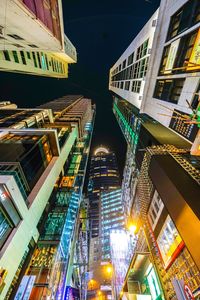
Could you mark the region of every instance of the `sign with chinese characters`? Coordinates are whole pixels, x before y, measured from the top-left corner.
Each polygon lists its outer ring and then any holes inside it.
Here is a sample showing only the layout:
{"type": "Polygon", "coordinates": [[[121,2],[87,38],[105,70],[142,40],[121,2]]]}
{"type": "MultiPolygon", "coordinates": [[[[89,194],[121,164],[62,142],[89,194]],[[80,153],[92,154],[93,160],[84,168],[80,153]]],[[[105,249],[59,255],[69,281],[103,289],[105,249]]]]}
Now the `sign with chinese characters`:
{"type": "Polygon", "coordinates": [[[6,277],[8,272],[4,268],[0,267],[0,295],[5,285],[5,279],[6,277]]]}
{"type": "Polygon", "coordinates": [[[80,296],[79,289],[73,288],[69,286],[67,286],[66,289],[65,298],[63,299],[68,300],[80,300],[80,296]]]}
{"type": "Polygon", "coordinates": [[[184,284],[184,291],[185,295],[188,300],[194,300],[194,297],[192,292],[188,285],[184,284]]]}
{"type": "Polygon", "coordinates": [[[182,119],[182,115],[187,115],[187,114],[178,110],[174,110],[173,113],[169,127],[178,133],[185,138],[192,142],[194,142],[196,136],[198,132],[198,128],[196,124],[186,124],[182,119]],[[176,113],[177,111],[178,113],[178,114],[176,113]]]}
{"type": "Polygon", "coordinates": [[[175,40],[175,41],[171,43],[168,56],[167,59],[167,60],[164,73],[171,73],[171,72],[173,68],[176,56],[180,41],[180,39],[179,39],[175,40]]]}
{"type": "Polygon", "coordinates": [[[200,28],[199,30],[195,41],[191,55],[189,59],[189,63],[187,69],[188,70],[193,70],[200,69],[200,28]]]}

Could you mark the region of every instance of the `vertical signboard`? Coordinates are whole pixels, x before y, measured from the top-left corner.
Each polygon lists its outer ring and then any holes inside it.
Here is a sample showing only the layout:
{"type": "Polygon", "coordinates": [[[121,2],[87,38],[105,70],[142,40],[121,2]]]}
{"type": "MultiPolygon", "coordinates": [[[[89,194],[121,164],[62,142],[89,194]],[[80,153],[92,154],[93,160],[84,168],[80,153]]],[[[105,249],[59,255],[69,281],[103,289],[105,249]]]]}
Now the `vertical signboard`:
{"type": "Polygon", "coordinates": [[[200,69],[200,29],[199,29],[192,51],[191,55],[189,59],[189,63],[187,69],[188,70],[193,70],[200,69]]]}
{"type": "Polygon", "coordinates": [[[15,300],[28,300],[30,296],[32,290],[36,277],[37,276],[32,276],[24,275],[19,287],[14,299],[15,300]]]}

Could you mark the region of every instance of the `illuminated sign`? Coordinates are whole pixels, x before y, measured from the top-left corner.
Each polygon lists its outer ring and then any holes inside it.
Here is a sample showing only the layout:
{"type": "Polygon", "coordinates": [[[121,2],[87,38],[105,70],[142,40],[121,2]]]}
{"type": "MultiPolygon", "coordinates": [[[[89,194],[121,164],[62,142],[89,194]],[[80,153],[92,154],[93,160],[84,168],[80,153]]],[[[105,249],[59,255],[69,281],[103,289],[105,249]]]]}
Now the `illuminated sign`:
{"type": "Polygon", "coordinates": [[[161,294],[161,291],[159,286],[157,277],[154,269],[150,263],[150,270],[147,275],[147,281],[148,281],[151,294],[153,300],[156,300],[158,296],[162,295],[161,294]]]}
{"type": "Polygon", "coordinates": [[[2,201],[6,200],[6,196],[5,191],[2,190],[2,187],[0,190],[0,197],[1,201],[2,201]]]}
{"type": "Polygon", "coordinates": [[[64,300],[80,300],[80,296],[79,289],[73,288],[69,286],[67,286],[66,289],[66,291],[64,300]]]}
{"type": "Polygon", "coordinates": [[[168,215],[165,222],[157,239],[157,243],[165,266],[165,268],[168,268],[178,255],[183,248],[184,247],[184,243],[181,238],[174,224],[169,216],[168,215]]]}
{"type": "Polygon", "coordinates": [[[25,275],[22,280],[20,284],[17,292],[15,296],[14,300],[28,300],[30,296],[32,290],[36,277],[37,276],[31,276],[25,275]]]}
{"type": "Polygon", "coordinates": [[[169,53],[168,55],[166,64],[164,73],[171,73],[172,69],[173,69],[174,63],[176,56],[178,48],[180,41],[180,39],[179,39],[175,40],[175,41],[171,43],[169,53]]]}
{"type": "Polygon", "coordinates": [[[5,286],[5,279],[6,277],[8,272],[4,269],[5,268],[0,267],[0,295],[2,291],[5,286]]]}
{"type": "Polygon", "coordinates": [[[188,285],[185,284],[184,287],[184,291],[185,295],[188,300],[194,300],[194,297],[192,292],[188,285]]]}
{"type": "Polygon", "coordinates": [[[191,70],[200,69],[200,28],[199,30],[195,41],[191,55],[189,59],[189,63],[187,69],[187,70],[191,70]]]}
{"type": "Polygon", "coordinates": [[[174,109],[172,117],[170,122],[169,127],[178,133],[182,136],[188,139],[189,141],[194,142],[196,136],[198,132],[198,128],[196,124],[186,124],[183,119],[182,115],[188,115],[189,118],[189,115],[185,113],[178,110],[174,109]]]}

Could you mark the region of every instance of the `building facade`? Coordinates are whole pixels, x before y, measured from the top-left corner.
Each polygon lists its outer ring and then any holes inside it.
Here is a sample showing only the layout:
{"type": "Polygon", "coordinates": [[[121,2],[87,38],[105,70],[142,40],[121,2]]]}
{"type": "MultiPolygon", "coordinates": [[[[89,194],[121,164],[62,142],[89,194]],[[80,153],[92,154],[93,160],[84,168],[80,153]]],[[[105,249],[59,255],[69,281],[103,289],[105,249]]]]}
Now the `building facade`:
{"type": "Polygon", "coordinates": [[[124,215],[121,197],[121,183],[115,154],[104,147],[98,147],[91,158],[89,179],[88,188],[88,195],[90,208],[89,215],[91,232],[90,247],[90,257],[89,270],[93,275],[92,277],[97,283],[96,287],[92,290],[88,291],[88,297],[92,298],[92,297],[97,296],[98,289],[106,299],[111,299],[112,295],[111,278],[111,273],[106,272],[111,262],[110,233],[111,229],[121,229],[124,225],[124,215]]]}
{"type": "Polygon", "coordinates": [[[193,145],[192,154],[199,155],[199,126],[192,122],[187,123],[187,121],[198,121],[198,117],[194,114],[198,111],[199,106],[200,74],[199,46],[200,36],[200,11],[199,2],[194,0],[189,0],[175,1],[169,0],[167,1],[161,1],[159,12],[157,28],[154,40],[147,78],[148,83],[145,87],[144,96],[144,100],[140,111],[149,115],[187,140],[193,145]],[[192,113],[196,116],[192,118],[192,113]]]}
{"type": "Polygon", "coordinates": [[[0,6],[0,19],[2,22],[0,25],[0,70],[8,72],[16,72],[44,76],[63,78],[68,78],[68,65],[77,61],[76,49],[64,33],[62,9],[62,3],[60,0],[56,1],[40,1],[32,0],[16,1],[12,0],[6,1],[2,0],[0,6]]]}
{"type": "Polygon", "coordinates": [[[88,110],[80,112],[77,120],[72,122],[62,119],[64,112],[72,110],[80,102],[86,102],[82,96],[67,96],[54,101],[54,107],[47,103],[47,108],[26,109],[10,108],[9,102],[1,108],[0,130],[1,134],[0,144],[1,158],[0,178],[1,182],[1,255],[0,261],[2,278],[0,299],[18,299],[22,293],[31,299],[48,296],[54,299],[63,299],[66,286],[73,284],[72,276],[73,264],[73,252],[75,241],[77,219],[91,138],[95,112],[95,108],[91,104],[91,100],[87,100],[88,110]],[[87,113],[87,118],[83,117],[87,113]]]}
{"type": "Polygon", "coordinates": [[[143,100],[143,96],[146,79],[146,75],[149,63],[149,59],[151,55],[157,21],[159,10],[157,10],[135,38],[129,46],[113,66],[110,70],[109,83],[109,90],[110,90],[134,105],[135,107],[140,108],[143,100]]]}
{"type": "MultiPolygon", "coordinates": [[[[200,223],[199,217],[198,196],[200,191],[199,170],[200,166],[199,155],[199,88],[199,31],[200,21],[199,16],[200,6],[198,1],[164,1],[160,4],[157,21],[143,92],[143,96],[140,107],[129,98],[127,93],[122,94],[117,82],[111,82],[115,87],[109,87],[114,93],[113,111],[129,147],[125,166],[122,192],[124,204],[128,201],[127,218],[126,222],[132,222],[136,228],[137,241],[120,295],[118,299],[133,299],[142,297],[152,299],[178,299],[199,298],[200,279],[199,254],[194,242],[199,239],[198,235],[200,223]]],[[[119,77],[111,75],[110,82],[119,77]]]]}

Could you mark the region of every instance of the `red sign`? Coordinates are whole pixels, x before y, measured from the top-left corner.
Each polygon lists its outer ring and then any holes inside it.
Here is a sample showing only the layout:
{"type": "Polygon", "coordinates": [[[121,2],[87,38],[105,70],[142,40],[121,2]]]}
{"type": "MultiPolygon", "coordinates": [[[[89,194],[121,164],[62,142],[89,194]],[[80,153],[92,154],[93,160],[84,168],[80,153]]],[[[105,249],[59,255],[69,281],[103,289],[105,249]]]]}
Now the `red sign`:
{"type": "Polygon", "coordinates": [[[185,295],[188,300],[194,300],[195,299],[191,290],[188,285],[184,284],[184,291],[185,295]]]}

